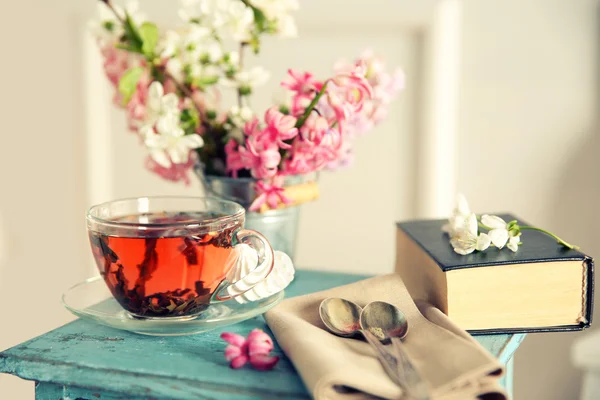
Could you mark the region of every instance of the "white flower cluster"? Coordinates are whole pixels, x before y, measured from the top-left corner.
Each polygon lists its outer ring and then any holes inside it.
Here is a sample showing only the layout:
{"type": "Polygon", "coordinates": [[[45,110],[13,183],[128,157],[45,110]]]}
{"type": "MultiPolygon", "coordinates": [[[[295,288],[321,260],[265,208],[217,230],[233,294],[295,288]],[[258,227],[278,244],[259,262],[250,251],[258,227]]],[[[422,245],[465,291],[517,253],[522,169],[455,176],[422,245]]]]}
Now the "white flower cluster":
{"type": "Polygon", "coordinates": [[[267,19],[273,26],[276,33],[283,37],[297,37],[297,27],[291,13],[299,8],[299,4],[297,0],[252,0],[251,2],[253,6],[261,10],[267,19]]]}
{"type": "Polygon", "coordinates": [[[179,99],[175,93],[164,94],[164,89],[160,82],[155,81],[150,85],[146,110],[146,117],[143,125],[139,130],[153,160],[160,165],[166,168],[170,168],[172,163],[177,164],[187,163],[190,151],[203,146],[204,142],[201,136],[197,134],[190,134],[186,135],[180,124],[180,118],[179,99]]]}
{"type": "Polygon", "coordinates": [[[455,252],[462,255],[466,255],[478,251],[483,251],[487,249],[491,246],[495,246],[499,249],[506,247],[516,253],[521,242],[521,234],[519,228],[513,229],[516,225],[516,221],[506,222],[500,217],[492,215],[483,215],[479,222],[475,213],[471,212],[466,198],[462,195],[458,195],[457,202],[452,215],[449,219],[448,223],[442,227],[443,231],[449,234],[450,238],[450,242],[455,252]],[[486,229],[487,233],[479,232],[479,227],[486,229]]]}

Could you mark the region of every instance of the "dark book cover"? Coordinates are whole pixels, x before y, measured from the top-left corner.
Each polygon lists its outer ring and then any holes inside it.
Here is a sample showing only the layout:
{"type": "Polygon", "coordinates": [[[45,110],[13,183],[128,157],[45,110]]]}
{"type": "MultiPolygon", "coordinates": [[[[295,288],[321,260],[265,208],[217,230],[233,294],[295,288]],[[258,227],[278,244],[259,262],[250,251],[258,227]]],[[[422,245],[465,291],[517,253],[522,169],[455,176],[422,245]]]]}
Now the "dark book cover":
{"type": "MultiPolygon", "coordinates": [[[[562,261],[580,261],[587,264],[587,301],[586,321],[578,325],[559,326],[536,329],[511,330],[511,332],[535,332],[579,330],[589,327],[592,320],[593,309],[594,275],[594,262],[592,258],[577,250],[572,250],[558,244],[554,238],[542,232],[531,230],[525,230],[521,231],[522,244],[516,252],[505,249],[490,248],[482,252],[476,252],[466,255],[457,254],[453,249],[450,243],[448,234],[442,231],[442,226],[449,221],[441,220],[419,220],[402,222],[398,223],[398,228],[405,232],[419,247],[433,259],[444,272],[452,270],[465,268],[496,267],[501,269],[502,265],[562,261]]],[[[519,225],[530,225],[514,215],[508,214],[497,214],[506,221],[517,220],[519,225]]],[[[482,330],[475,333],[507,333],[507,330],[482,330]]]]}

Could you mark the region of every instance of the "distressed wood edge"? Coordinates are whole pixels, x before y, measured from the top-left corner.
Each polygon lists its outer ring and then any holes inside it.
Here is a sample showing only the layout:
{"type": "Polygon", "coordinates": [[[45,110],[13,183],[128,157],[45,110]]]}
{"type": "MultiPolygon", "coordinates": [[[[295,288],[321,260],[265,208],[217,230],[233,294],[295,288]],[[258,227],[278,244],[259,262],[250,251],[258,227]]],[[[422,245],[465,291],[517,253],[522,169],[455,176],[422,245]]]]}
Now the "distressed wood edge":
{"type": "Polygon", "coordinates": [[[268,399],[279,399],[283,398],[296,399],[306,399],[310,398],[307,392],[303,393],[297,393],[273,391],[260,387],[237,386],[231,384],[225,385],[179,377],[175,382],[172,377],[135,372],[124,371],[93,367],[81,368],[76,364],[60,361],[38,360],[28,357],[0,354],[0,372],[11,374],[26,380],[59,385],[74,386],[100,392],[108,387],[113,392],[122,393],[132,396],[145,395],[149,397],[165,397],[176,400],[187,400],[192,396],[202,396],[203,392],[209,391],[214,393],[253,396],[268,399]],[[124,381],[123,375],[136,379],[124,381]],[[99,382],[98,375],[102,374],[101,382],[99,382]],[[50,375],[49,369],[53,370],[50,375]],[[150,385],[154,390],[149,389],[150,385]],[[97,385],[101,383],[102,387],[97,385]]]}

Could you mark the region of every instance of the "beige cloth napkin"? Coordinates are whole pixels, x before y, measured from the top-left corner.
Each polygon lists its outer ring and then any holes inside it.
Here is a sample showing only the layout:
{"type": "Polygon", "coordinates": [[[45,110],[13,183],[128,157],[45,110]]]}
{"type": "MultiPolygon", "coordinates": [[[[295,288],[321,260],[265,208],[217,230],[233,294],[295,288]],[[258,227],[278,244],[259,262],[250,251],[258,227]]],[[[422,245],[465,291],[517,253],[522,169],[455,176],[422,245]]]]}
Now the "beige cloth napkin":
{"type": "Polygon", "coordinates": [[[403,343],[409,358],[429,386],[432,400],[463,400],[468,399],[505,400],[507,395],[497,381],[503,372],[502,364],[492,356],[466,332],[454,325],[449,318],[436,308],[424,303],[415,304],[398,275],[393,274],[372,278],[351,284],[286,300],[265,314],[266,321],[273,332],[280,346],[293,363],[308,389],[315,399],[340,400],[369,399],[373,398],[398,399],[402,397],[402,391],[385,373],[374,352],[365,341],[338,337],[328,332],[320,319],[318,308],[321,301],[328,297],[342,297],[363,306],[372,301],[386,301],[399,307],[406,315],[409,322],[409,332],[403,343]]]}

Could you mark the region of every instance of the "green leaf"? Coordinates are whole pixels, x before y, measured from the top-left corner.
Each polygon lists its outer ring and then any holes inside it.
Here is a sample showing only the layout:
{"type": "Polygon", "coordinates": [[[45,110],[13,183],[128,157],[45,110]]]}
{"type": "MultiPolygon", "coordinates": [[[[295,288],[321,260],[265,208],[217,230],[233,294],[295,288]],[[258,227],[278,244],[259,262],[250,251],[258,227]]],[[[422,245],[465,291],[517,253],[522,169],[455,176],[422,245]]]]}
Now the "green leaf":
{"type": "Polygon", "coordinates": [[[120,43],[118,43],[114,45],[116,48],[124,50],[135,53],[140,53],[141,55],[141,50],[128,44],[120,43]]]}
{"type": "Polygon", "coordinates": [[[254,19],[258,32],[260,33],[265,31],[267,27],[266,26],[268,21],[264,13],[259,9],[253,6],[251,6],[254,15],[254,19]]]}
{"type": "Polygon", "coordinates": [[[144,70],[144,67],[134,67],[127,71],[121,78],[118,85],[119,92],[123,95],[123,104],[126,105],[134,94],[136,90],[137,84],[144,70]]]}
{"type": "Polygon", "coordinates": [[[130,46],[138,50],[138,52],[142,52],[143,39],[138,28],[135,23],[130,16],[126,11],[125,15],[124,26],[125,38],[130,46]]]}
{"type": "Polygon", "coordinates": [[[159,32],[157,26],[154,24],[149,22],[145,22],[140,26],[139,32],[142,42],[142,51],[147,57],[151,57],[154,55],[154,51],[158,42],[159,36],[159,32]]]}
{"type": "Polygon", "coordinates": [[[200,119],[197,111],[195,108],[187,109],[187,108],[182,110],[180,118],[181,126],[187,134],[194,133],[196,132],[196,128],[200,125],[200,119]]]}

